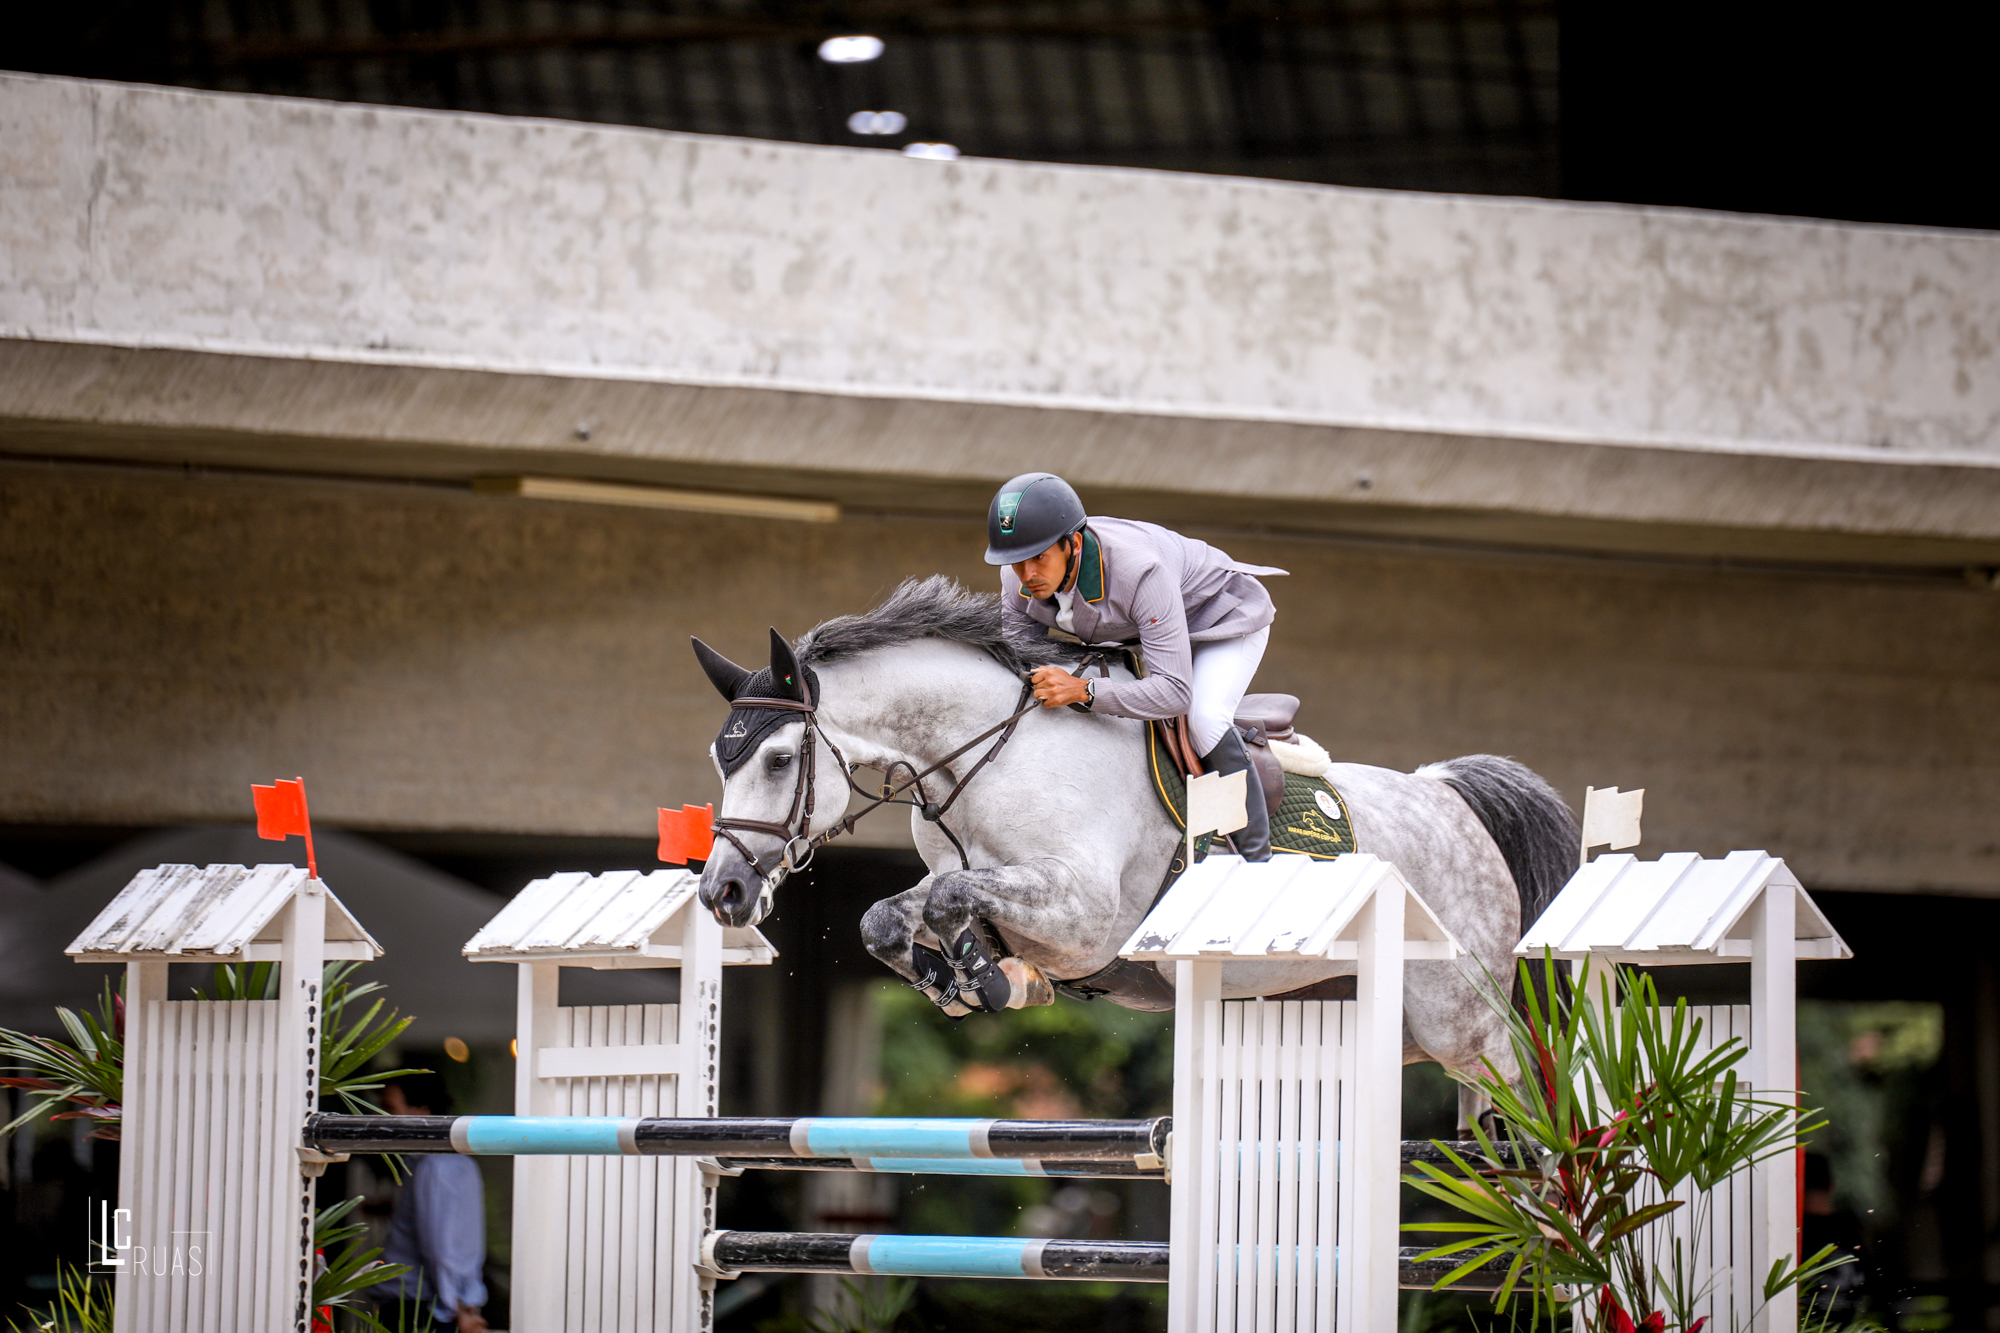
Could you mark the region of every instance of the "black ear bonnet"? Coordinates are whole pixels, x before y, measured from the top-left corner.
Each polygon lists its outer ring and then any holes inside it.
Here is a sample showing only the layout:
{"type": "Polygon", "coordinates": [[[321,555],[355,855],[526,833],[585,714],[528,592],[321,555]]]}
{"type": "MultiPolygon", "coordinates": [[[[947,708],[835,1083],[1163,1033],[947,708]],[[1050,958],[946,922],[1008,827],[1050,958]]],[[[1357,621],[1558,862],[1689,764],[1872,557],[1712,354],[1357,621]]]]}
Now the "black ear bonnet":
{"type": "MultiPolygon", "coordinates": [[[[715,740],[715,754],[725,777],[732,775],[756,750],[770,731],[783,723],[802,720],[801,714],[788,710],[751,707],[733,707],[715,740]]],[[[738,698],[773,697],[773,673],[768,667],[750,675],[742,684],[738,698]]],[[[820,696],[816,673],[808,666],[798,668],[813,702],[820,696]]],[[[786,697],[793,692],[781,689],[775,697],[786,697]]]]}
{"type": "Polygon", "coordinates": [[[714,752],[725,778],[735,772],[775,726],[800,717],[794,710],[734,705],[738,699],[775,698],[817,704],[820,684],[812,668],[800,665],[791,647],[775,629],[770,630],[771,666],[754,672],[737,665],[696,638],[691,644],[705,673],[720,694],[732,703],[732,709],[715,741],[714,752]]]}

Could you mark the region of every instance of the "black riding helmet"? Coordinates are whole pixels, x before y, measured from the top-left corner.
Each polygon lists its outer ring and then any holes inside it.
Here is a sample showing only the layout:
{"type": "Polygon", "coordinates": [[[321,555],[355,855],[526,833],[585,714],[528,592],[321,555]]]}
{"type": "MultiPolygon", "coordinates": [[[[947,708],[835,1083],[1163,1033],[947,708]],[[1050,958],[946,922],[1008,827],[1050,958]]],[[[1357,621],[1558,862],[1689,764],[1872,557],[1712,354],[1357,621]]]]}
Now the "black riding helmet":
{"type": "Polygon", "coordinates": [[[1084,527],[1088,516],[1075,490],[1061,478],[1043,471],[1019,475],[1002,486],[989,507],[986,563],[996,566],[1014,564],[1039,555],[1084,527]]]}

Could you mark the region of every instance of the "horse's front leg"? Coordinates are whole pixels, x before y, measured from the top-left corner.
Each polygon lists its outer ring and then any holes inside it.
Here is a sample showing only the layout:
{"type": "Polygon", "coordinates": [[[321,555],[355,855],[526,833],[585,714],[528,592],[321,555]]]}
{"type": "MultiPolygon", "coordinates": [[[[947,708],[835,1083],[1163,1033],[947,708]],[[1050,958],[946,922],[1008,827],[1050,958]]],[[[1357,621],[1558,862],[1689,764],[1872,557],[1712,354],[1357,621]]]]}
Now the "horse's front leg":
{"type": "Polygon", "coordinates": [[[928,876],[906,892],[874,903],[860,922],[863,941],[869,953],[924,994],[949,1017],[959,1018],[975,1010],[961,998],[958,980],[941,951],[917,937],[928,934],[923,925],[923,910],[931,891],[932,879],[928,876]]]}
{"type": "Polygon", "coordinates": [[[1090,949],[1092,928],[1101,930],[1115,913],[1115,902],[1093,913],[1070,867],[1049,858],[1016,865],[934,874],[922,912],[924,926],[941,944],[965,1002],[988,1011],[1054,1002],[1054,990],[1040,969],[1018,957],[999,958],[981,927],[982,921],[1012,937],[1052,945],[1059,953],[1090,949]]]}

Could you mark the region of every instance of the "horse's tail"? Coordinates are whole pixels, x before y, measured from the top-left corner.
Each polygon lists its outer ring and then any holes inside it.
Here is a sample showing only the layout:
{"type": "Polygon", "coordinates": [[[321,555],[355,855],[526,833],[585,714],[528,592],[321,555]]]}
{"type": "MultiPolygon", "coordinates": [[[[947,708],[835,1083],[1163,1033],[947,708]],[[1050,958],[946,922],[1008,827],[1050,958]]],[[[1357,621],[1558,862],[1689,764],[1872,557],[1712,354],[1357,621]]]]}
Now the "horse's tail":
{"type": "Polygon", "coordinates": [[[1479,754],[1428,764],[1416,770],[1417,775],[1445,782],[1463,798],[1496,843],[1515,882],[1520,902],[1523,933],[1541,915],[1577,868],[1579,831],[1573,815],[1561,797],[1544,779],[1517,761],[1496,755],[1479,754]]]}

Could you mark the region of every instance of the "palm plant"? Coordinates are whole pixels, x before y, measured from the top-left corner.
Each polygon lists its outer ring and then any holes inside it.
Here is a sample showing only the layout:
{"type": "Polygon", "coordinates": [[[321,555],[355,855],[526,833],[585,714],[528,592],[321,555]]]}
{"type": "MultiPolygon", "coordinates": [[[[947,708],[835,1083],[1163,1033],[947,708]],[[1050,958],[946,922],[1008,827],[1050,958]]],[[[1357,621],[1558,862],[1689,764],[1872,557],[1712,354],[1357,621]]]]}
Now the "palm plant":
{"type": "Polygon", "coordinates": [[[117,1140],[122,1097],[124,1001],[107,980],[95,1014],[57,1007],[57,1015],[72,1039],[70,1043],[0,1028],[0,1067],[26,1072],[18,1076],[0,1078],[0,1084],[27,1091],[29,1106],[1,1129],[0,1134],[8,1134],[54,1107],[68,1103],[75,1108],[52,1115],[55,1120],[86,1118],[99,1122],[87,1138],[117,1140]]]}
{"type": "Polygon", "coordinates": [[[804,1324],[809,1333],[891,1333],[897,1323],[915,1302],[916,1282],[907,1278],[892,1278],[871,1283],[858,1283],[843,1278],[840,1283],[840,1293],[832,1306],[805,1317],[804,1324]]]}
{"type": "MultiPolygon", "coordinates": [[[[383,1015],[384,999],[377,998],[351,1022],[346,1021],[350,1006],[385,989],[379,982],[353,984],[349,979],[358,961],[327,962],[323,972],[320,1065],[320,1097],[336,1100],[347,1112],[358,1114],[375,1113],[380,1109],[362,1100],[359,1094],[378,1090],[387,1082],[404,1075],[428,1071],[412,1069],[366,1072],[366,1065],[408,1027],[413,1017],[398,1017],[394,1009],[383,1015]]],[[[197,988],[193,997],[199,1000],[273,1000],[279,998],[279,978],[277,964],[259,963],[243,965],[218,965],[212,974],[212,995],[207,988],[197,988]]]]}
{"type": "Polygon", "coordinates": [[[108,1282],[94,1279],[80,1267],[72,1265],[58,1265],[56,1299],[47,1314],[30,1314],[26,1323],[11,1318],[7,1327],[11,1333],[113,1333],[112,1300],[108,1282]]]}
{"type": "Polygon", "coordinates": [[[363,1200],[355,1196],[317,1212],[315,1220],[315,1250],[325,1257],[324,1266],[317,1272],[312,1291],[312,1306],[324,1316],[336,1308],[344,1309],[370,1333],[388,1333],[372,1314],[354,1308],[354,1300],[370,1286],[402,1276],[411,1271],[408,1265],[381,1263],[381,1249],[366,1244],[366,1223],[345,1221],[350,1213],[363,1200]]]}
{"type": "MultiPolygon", "coordinates": [[[[29,1106],[1,1129],[8,1134],[48,1112],[52,1120],[87,1118],[98,1122],[88,1138],[119,1139],[123,1082],[124,996],[107,981],[94,1014],[56,1009],[70,1042],[0,1028],[0,1066],[15,1071],[0,1084],[27,1091],[29,1106]]],[[[380,983],[352,983],[356,961],[327,963],[322,976],[320,1095],[357,1114],[378,1110],[360,1097],[415,1069],[367,1072],[366,1066],[414,1021],[384,1008],[380,983]]],[[[315,1278],[312,1300],[315,1308],[349,1307],[360,1290],[408,1271],[406,1266],[379,1263],[380,1249],[366,1246],[364,1223],[344,1221],[361,1199],[354,1197],[323,1210],[316,1215],[315,1249],[329,1258],[315,1278]]],[[[51,1323],[31,1325],[36,1329],[72,1328],[86,1332],[110,1328],[110,1297],[79,1268],[60,1269],[57,1302],[51,1323]]],[[[271,1000],[279,997],[279,973],[275,964],[216,965],[208,987],[195,989],[197,1000],[271,1000]]],[[[366,1313],[350,1311],[368,1329],[382,1326],[366,1313]]]]}
{"type": "MultiPolygon", "coordinates": [[[[94,1015],[58,1007],[57,1015],[71,1038],[69,1042],[0,1028],[0,1067],[13,1071],[0,1084],[27,1091],[29,1106],[0,1130],[4,1135],[50,1111],[52,1120],[87,1118],[98,1122],[89,1137],[116,1140],[119,1136],[123,1078],[124,996],[107,981],[94,1015]],[[53,1110],[67,1103],[73,1109],[53,1110]]],[[[359,1096],[414,1070],[367,1071],[366,1066],[414,1021],[383,1010],[385,1001],[378,997],[350,1021],[348,1015],[360,1002],[384,989],[379,982],[351,983],[358,961],[328,962],[323,972],[319,1094],[355,1114],[377,1110],[359,1096]]],[[[194,990],[195,1000],[277,999],[279,992],[278,968],[274,963],[216,965],[209,987],[194,990]]]]}
{"type": "MultiPolygon", "coordinates": [[[[1703,1050],[1702,1026],[1682,1000],[1665,1009],[1650,978],[1621,968],[1625,1001],[1614,1009],[1587,995],[1543,1002],[1559,993],[1554,960],[1545,956],[1541,989],[1523,963],[1523,1009],[1496,1005],[1507,1019],[1522,1079],[1510,1082],[1491,1067],[1467,1081],[1488,1096],[1511,1144],[1503,1149],[1480,1127],[1478,1160],[1468,1160],[1441,1143],[1451,1169],[1418,1163],[1406,1183],[1454,1208],[1466,1220],[1411,1223],[1405,1229],[1458,1235],[1424,1257],[1461,1259],[1439,1289],[1489,1263],[1505,1263],[1505,1275],[1494,1304],[1501,1310],[1525,1293],[1537,1315],[1582,1305],[1580,1327],[1599,1333],[1700,1333],[1707,1319],[1696,1314],[1720,1275],[1697,1271],[1690,1256],[1706,1252],[1711,1190],[1738,1171],[1793,1150],[1796,1136],[1823,1126],[1815,1111],[1800,1114],[1790,1098],[1750,1095],[1735,1073],[1748,1048],[1736,1037],[1703,1050]],[[1682,1213],[1671,1228],[1657,1224],[1682,1213]]],[[[1762,1305],[1846,1261],[1829,1247],[1797,1263],[1779,1259],[1761,1279],[1762,1305]]]]}
{"type": "MultiPolygon", "coordinates": [[[[353,1308],[354,1299],[369,1286],[407,1274],[409,1266],[380,1263],[380,1250],[365,1244],[366,1224],[344,1220],[361,1201],[357,1196],[317,1212],[315,1222],[314,1250],[329,1257],[314,1279],[311,1305],[321,1313],[320,1326],[331,1323],[326,1317],[336,1308],[344,1309],[369,1333],[390,1333],[372,1314],[353,1308]]],[[[109,1283],[74,1265],[58,1265],[56,1300],[47,1314],[29,1315],[27,1323],[9,1320],[9,1333],[112,1333],[113,1301],[109,1283]]]]}

